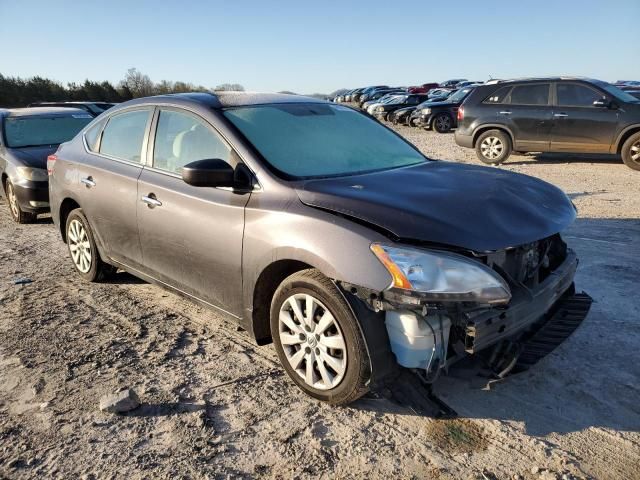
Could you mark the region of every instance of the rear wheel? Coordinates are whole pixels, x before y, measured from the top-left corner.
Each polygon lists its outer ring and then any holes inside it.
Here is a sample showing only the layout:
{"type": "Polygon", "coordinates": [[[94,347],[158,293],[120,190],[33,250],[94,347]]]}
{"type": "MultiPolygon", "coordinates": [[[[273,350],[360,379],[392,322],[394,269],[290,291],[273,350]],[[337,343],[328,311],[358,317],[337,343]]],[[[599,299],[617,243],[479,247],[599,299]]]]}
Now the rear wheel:
{"type": "Polygon", "coordinates": [[[274,294],[271,307],[271,331],[277,353],[286,372],[296,385],[308,395],[331,404],[342,405],[352,402],[367,392],[366,382],[369,376],[368,356],[363,338],[352,312],[335,285],[317,270],[307,269],[296,273],[285,279],[274,294]]]}
{"type": "Polygon", "coordinates": [[[36,214],[30,212],[26,212],[21,209],[15,191],[15,189],[10,180],[6,179],[6,194],[12,219],[16,222],[22,224],[32,223],[36,220],[37,216],[36,214]]]}
{"type": "Polygon", "coordinates": [[[439,133],[447,133],[451,130],[453,123],[451,116],[445,113],[437,114],[432,121],[432,129],[439,133]]]}
{"type": "Polygon", "coordinates": [[[98,252],[92,231],[88,222],[82,210],[78,208],[72,211],[67,218],[66,229],[66,239],[71,258],[75,268],[82,278],[88,281],[93,282],[102,281],[115,272],[116,268],[102,261],[98,252]]]}
{"type": "Polygon", "coordinates": [[[505,161],[511,155],[512,147],[510,137],[504,132],[500,130],[488,130],[480,135],[476,142],[476,148],[475,146],[477,157],[483,162],[489,164],[499,164],[505,161]]]}
{"type": "Polygon", "coordinates": [[[636,170],[640,170],[640,132],[637,132],[627,139],[623,145],[621,152],[624,163],[630,168],[636,170]]]}

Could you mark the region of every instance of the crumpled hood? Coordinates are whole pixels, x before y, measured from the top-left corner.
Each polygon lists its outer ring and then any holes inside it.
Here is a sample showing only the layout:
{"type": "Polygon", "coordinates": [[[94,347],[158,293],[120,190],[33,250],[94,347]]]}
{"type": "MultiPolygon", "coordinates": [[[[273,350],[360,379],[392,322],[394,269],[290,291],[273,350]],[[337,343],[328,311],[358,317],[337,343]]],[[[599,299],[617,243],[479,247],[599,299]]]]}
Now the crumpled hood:
{"type": "Polygon", "coordinates": [[[31,147],[21,148],[13,148],[9,149],[12,156],[17,160],[25,165],[33,168],[46,169],[47,167],[47,157],[51,154],[55,153],[59,145],[31,147]]]}
{"type": "Polygon", "coordinates": [[[557,187],[532,177],[494,168],[439,161],[433,161],[415,166],[367,174],[339,178],[308,180],[296,191],[304,204],[350,216],[385,229],[400,239],[429,242],[453,246],[480,252],[498,250],[539,240],[561,231],[573,222],[577,214],[568,197],[557,187]]]}

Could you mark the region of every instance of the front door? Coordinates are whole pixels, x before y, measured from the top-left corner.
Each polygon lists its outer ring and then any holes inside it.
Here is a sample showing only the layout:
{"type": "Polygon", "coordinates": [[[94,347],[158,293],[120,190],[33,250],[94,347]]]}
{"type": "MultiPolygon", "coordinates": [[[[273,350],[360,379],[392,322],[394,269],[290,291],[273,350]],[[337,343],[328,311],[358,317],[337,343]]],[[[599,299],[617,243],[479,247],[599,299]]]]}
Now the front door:
{"type": "Polygon", "coordinates": [[[556,87],[556,105],[554,109],[554,120],[552,131],[551,150],[556,151],[602,153],[608,153],[618,127],[619,111],[605,106],[595,106],[594,102],[604,100],[604,104],[608,105],[611,100],[605,93],[584,84],[568,82],[557,82],[556,87]]]}
{"type": "Polygon", "coordinates": [[[232,149],[207,121],[192,113],[174,108],[158,109],[154,138],[150,146],[152,154],[151,165],[144,168],[138,183],[137,215],[145,269],[149,275],[186,293],[239,317],[242,310],[241,298],[242,286],[241,260],[244,225],[244,208],[249,198],[249,193],[241,193],[225,188],[193,187],[181,179],[181,168],[192,161],[217,158],[236,166],[232,149]]]}

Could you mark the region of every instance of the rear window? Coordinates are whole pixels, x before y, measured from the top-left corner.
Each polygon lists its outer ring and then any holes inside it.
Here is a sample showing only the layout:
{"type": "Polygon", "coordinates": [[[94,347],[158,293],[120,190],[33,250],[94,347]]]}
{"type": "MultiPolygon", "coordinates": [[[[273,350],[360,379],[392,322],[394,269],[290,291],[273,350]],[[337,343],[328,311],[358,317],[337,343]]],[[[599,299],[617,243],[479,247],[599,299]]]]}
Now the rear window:
{"type": "Polygon", "coordinates": [[[505,86],[497,90],[484,100],[484,103],[494,103],[496,104],[505,103],[508,96],[511,90],[512,86],[505,86]]]}
{"type": "Polygon", "coordinates": [[[146,109],[127,112],[113,115],[109,120],[103,132],[100,147],[100,153],[124,160],[137,163],[141,163],[142,159],[142,147],[147,123],[149,116],[149,110],[146,109]]]}
{"type": "Polygon", "coordinates": [[[68,115],[11,117],[5,118],[4,125],[4,131],[7,147],[16,148],[35,146],[56,145],[71,140],[86,125],[94,119],[89,114],[81,113],[76,113],[68,115]]]}

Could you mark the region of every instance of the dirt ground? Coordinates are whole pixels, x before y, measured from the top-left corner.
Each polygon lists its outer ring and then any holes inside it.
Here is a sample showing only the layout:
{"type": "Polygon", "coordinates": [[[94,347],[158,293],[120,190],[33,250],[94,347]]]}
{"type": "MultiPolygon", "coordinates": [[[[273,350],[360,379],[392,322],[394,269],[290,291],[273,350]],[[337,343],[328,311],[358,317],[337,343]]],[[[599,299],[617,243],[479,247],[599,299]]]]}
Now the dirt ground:
{"type": "MultiPolygon", "coordinates": [[[[566,190],[579,209],[579,218],[564,236],[581,258],[576,287],[589,293],[595,300],[588,318],[566,342],[530,370],[493,383],[469,373],[469,365],[455,367],[436,384],[436,394],[460,414],[455,420],[436,420],[385,399],[364,398],[348,408],[329,407],[302,395],[283,374],[272,346],[257,347],[234,326],[186,300],[120,272],[110,283],[86,284],[75,274],[65,248],[48,217],[31,226],[11,223],[6,203],[0,200],[0,478],[233,478],[237,477],[300,478],[376,478],[493,479],[583,478],[624,479],[640,478],[640,302],[637,295],[640,276],[640,176],[615,159],[577,156],[516,157],[502,167],[540,177],[566,190]],[[100,413],[98,406],[101,395],[129,386],[137,390],[143,405],[125,416],[100,413]],[[16,286],[15,279],[30,278],[33,283],[16,286]]],[[[399,127],[399,131],[433,158],[478,163],[472,151],[456,147],[452,136],[399,127]]]]}

